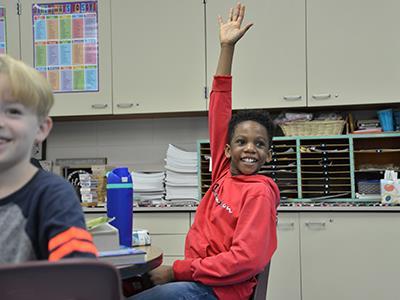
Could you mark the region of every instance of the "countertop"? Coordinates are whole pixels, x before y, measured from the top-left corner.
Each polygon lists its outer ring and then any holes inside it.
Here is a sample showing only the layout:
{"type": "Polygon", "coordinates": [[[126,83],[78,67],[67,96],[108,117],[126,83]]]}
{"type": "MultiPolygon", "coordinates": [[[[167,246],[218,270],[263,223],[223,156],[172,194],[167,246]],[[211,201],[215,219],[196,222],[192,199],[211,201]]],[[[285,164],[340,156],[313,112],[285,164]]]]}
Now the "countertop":
{"type": "MultiPolygon", "coordinates": [[[[290,206],[278,206],[278,212],[400,212],[400,205],[392,206],[351,206],[342,204],[342,205],[329,206],[325,205],[324,206],[313,204],[315,205],[310,204],[304,205],[294,204],[290,206]]],[[[133,207],[134,212],[139,212],[143,213],[148,212],[195,212],[197,207],[133,207]]],[[[106,213],[106,208],[104,207],[83,207],[84,213],[106,213]]]]}

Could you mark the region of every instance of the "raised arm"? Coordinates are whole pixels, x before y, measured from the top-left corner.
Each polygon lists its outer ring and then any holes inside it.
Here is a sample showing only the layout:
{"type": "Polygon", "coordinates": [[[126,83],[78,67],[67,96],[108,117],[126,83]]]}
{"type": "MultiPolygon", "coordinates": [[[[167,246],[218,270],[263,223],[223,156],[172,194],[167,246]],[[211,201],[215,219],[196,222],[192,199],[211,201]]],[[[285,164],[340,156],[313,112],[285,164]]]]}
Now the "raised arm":
{"type": "Polygon", "coordinates": [[[231,69],[234,50],[235,45],[253,24],[251,24],[241,27],[245,12],[245,7],[239,3],[235,8],[230,10],[228,19],[225,23],[220,15],[218,19],[220,27],[220,53],[216,73],[210,98],[209,119],[209,130],[211,151],[212,163],[212,177],[213,183],[229,166],[229,160],[224,153],[224,149],[227,142],[227,138],[228,126],[231,115],[232,106],[231,101],[231,69]]]}

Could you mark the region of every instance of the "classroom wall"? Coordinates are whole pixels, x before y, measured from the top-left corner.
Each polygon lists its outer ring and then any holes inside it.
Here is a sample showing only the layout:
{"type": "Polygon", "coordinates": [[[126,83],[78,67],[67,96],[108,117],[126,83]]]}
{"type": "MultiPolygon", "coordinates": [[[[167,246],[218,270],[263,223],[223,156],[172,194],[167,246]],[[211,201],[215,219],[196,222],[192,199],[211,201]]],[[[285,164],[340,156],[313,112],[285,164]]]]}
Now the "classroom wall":
{"type": "MultiPolygon", "coordinates": [[[[55,122],[51,133],[47,140],[47,152],[46,159],[55,161],[56,158],[78,158],[107,157],[108,164],[116,166],[127,166],[139,171],[153,171],[164,170],[166,152],[169,143],[190,151],[196,151],[197,139],[208,139],[208,133],[207,116],[202,117],[158,118],[121,120],[85,121],[73,121],[55,122]]],[[[376,112],[372,110],[362,110],[358,111],[351,111],[355,120],[359,119],[376,118],[376,112]]]]}
{"type": "Polygon", "coordinates": [[[196,140],[208,138],[207,117],[187,117],[182,118],[143,119],[127,120],[85,121],[61,122],[55,122],[53,129],[47,141],[47,152],[46,159],[55,161],[56,158],[74,158],[107,157],[109,165],[133,167],[136,171],[151,171],[164,170],[166,153],[169,143],[190,151],[196,151],[196,140]]]}

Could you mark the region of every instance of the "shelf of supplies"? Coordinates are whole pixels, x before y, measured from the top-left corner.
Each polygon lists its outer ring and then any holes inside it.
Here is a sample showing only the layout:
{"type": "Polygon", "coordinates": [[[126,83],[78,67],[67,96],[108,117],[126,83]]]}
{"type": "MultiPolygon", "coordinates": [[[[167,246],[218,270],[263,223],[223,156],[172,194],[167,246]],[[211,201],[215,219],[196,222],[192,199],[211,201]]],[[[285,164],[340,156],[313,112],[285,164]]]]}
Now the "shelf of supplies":
{"type": "MultiPolygon", "coordinates": [[[[278,137],[273,139],[272,150],[272,160],[261,167],[259,174],[270,177],[277,183],[283,198],[298,201],[318,201],[324,199],[330,199],[345,202],[357,202],[356,193],[358,180],[373,180],[381,178],[386,169],[393,169],[400,172],[400,132],[391,134],[346,135],[328,136],[320,136],[278,137]]],[[[199,169],[199,178],[202,195],[211,184],[211,174],[206,156],[210,156],[209,141],[203,140],[199,145],[199,157],[201,161],[199,169]]]]}

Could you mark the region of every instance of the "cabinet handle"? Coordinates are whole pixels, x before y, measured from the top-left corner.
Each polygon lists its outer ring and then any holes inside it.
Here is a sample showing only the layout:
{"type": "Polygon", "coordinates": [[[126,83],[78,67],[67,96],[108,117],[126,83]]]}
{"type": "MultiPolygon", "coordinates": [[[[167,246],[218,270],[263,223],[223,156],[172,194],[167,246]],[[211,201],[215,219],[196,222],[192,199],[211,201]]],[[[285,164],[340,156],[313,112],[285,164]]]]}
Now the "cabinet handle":
{"type": "Polygon", "coordinates": [[[108,105],[106,104],[93,104],[91,107],[94,109],[102,109],[107,108],[108,105]]]}
{"type": "Polygon", "coordinates": [[[279,221],[277,225],[278,229],[285,230],[290,230],[294,229],[294,224],[295,226],[294,222],[286,223],[279,223],[279,221]]]}
{"type": "Polygon", "coordinates": [[[301,100],[302,98],[302,96],[300,95],[295,95],[293,96],[283,96],[283,99],[289,101],[294,101],[301,100]]]}
{"type": "Polygon", "coordinates": [[[119,108],[129,108],[133,107],[134,104],[132,103],[118,103],[117,106],[119,108]]]}
{"type": "Polygon", "coordinates": [[[305,222],[305,224],[308,228],[313,229],[325,229],[326,227],[326,223],[324,222],[305,222]]]}
{"type": "Polygon", "coordinates": [[[325,100],[331,98],[331,94],[314,94],[316,95],[312,95],[312,98],[316,100],[325,100]]]}

